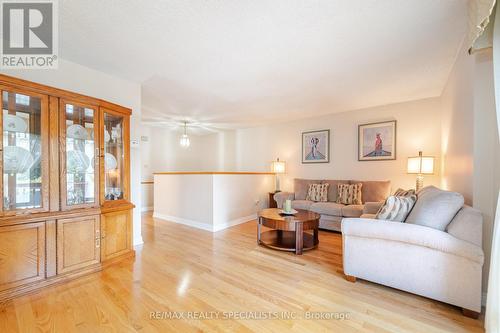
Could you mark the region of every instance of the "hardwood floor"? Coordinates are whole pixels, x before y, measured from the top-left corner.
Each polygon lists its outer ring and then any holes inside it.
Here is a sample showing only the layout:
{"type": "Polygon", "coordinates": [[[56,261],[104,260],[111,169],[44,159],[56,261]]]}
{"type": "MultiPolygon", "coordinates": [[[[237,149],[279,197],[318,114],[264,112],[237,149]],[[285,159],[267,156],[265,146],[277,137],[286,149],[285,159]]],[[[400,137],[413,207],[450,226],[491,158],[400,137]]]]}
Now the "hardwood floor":
{"type": "Polygon", "coordinates": [[[185,226],[160,220],[144,214],[143,221],[144,245],[136,249],[137,256],[97,273],[9,301],[0,307],[0,332],[29,332],[42,331],[65,332],[189,332],[193,331],[264,332],[329,332],[483,332],[483,321],[463,317],[459,308],[360,280],[353,284],[345,280],[341,273],[341,238],[339,234],[323,231],[319,235],[320,243],[318,249],[306,252],[301,256],[256,246],[256,222],[246,223],[214,234],[185,226]],[[309,320],[305,315],[327,315],[333,313],[347,313],[347,319],[325,319],[309,320]],[[194,310],[207,317],[219,315],[219,319],[193,319],[194,310]],[[289,316],[286,320],[262,319],[266,315],[271,316],[289,316]],[[236,315],[251,317],[260,315],[261,319],[237,319],[236,315]],[[167,319],[168,314],[184,319],[167,319]]]}

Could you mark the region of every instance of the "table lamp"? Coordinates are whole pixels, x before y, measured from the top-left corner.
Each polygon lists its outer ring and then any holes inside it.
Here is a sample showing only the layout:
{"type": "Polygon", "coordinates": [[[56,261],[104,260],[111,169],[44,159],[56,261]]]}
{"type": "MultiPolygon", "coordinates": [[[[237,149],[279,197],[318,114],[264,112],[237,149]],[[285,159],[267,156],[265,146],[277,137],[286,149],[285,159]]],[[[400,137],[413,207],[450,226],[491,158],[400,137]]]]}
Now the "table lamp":
{"type": "Polygon", "coordinates": [[[285,172],[285,162],[279,160],[279,158],[277,158],[277,160],[272,162],[271,165],[271,169],[274,174],[275,172],[276,180],[276,187],[275,192],[280,192],[280,174],[286,173],[285,172]]]}
{"type": "Polygon", "coordinates": [[[418,156],[412,157],[408,157],[407,172],[409,174],[417,174],[416,183],[416,191],[418,192],[423,186],[423,182],[424,176],[422,175],[429,174],[434,174],[434,157],[430,156],[422,156],[422,151],[420,151],[418,156]]]}

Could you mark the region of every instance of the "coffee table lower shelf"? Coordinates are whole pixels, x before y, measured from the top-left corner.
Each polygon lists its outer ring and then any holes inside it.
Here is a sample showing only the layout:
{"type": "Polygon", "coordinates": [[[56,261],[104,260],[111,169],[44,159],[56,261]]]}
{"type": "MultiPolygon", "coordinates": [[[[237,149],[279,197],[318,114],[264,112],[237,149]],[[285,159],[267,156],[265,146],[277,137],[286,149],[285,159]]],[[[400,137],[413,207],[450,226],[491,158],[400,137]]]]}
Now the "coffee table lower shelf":
{"type": "MultiPolygon", "coordinates": [[[[270,230],[261,233],[259,244],[276,250],[296,252],[296,240],[295,235],[297,234],[293,231],[275,230],[270,230]]],[[[305,250],[304,251],[313,249],[317,247],[319,242],[317,239],[315,240],[314,235],[303,231],[303,246],[301,250],[305,250]]]]}

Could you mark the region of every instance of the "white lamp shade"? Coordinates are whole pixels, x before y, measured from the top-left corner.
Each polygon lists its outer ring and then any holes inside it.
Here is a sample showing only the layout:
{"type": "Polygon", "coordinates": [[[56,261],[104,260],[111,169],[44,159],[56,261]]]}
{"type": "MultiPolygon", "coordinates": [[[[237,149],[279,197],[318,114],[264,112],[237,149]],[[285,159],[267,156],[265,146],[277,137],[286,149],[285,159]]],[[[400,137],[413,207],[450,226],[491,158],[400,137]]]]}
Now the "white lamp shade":
{"type": "Polygon", "coordinates": [[[418,156],[414,157],[408,157],[407,172],[410,174],[433,174],[434,172],[434,157],[428,156],[418,156]]]}
{"type": "Polygon", "coordinates": [[[273,173],[281,174],[285,173],[285,162],[281,161],[273,161],[271,165],[271,169],[273,173]]]}

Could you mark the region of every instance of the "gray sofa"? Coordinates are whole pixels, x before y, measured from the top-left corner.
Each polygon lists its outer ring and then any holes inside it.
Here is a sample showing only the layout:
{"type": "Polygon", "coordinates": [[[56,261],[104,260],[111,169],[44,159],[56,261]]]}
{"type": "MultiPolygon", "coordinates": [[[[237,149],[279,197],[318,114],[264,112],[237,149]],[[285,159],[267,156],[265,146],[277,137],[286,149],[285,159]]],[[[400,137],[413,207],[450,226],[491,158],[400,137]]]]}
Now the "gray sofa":
{"type": "Polygon", "coordinates": [[[368,181],[346,180],[324,180],[294,179],[294,192],[279,192],[274,195],[278,208],[282,208],[283,202],[288,199],[292,200],[292,207],[295,209],[306,209],[320,214],[320,228],[341,232],[341,222],[343,218],[354,218],[368,216],[377,212],[391,192],[391,185],[390,181],[368,181]],[[362,183],[362,205],[345,205],[336,203],[337,195],[337,184],[356,184],[362,183]],[[310,184],[318,184],[320,183],[328,183],[328,202],[315,202],[306,200],[307,192],[310,184]]]}

